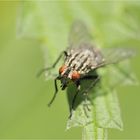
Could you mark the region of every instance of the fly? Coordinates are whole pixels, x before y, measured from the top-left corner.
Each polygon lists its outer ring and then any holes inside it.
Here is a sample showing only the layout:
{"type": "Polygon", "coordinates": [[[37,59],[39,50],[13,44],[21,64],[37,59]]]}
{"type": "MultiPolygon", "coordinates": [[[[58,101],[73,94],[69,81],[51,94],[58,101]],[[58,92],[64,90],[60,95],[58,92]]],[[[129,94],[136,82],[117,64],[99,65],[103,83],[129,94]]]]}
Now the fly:
{"type": "Polygon", "coordinates": [[[65,51],[61,53],[54,64],[50,67],[43,69],[39,74],[39,76],[42,72],[47,71],[55,67],[56,65],[62,57],[64,55],[65,57],[64,62],[60,68],[59,67],[59,72],[58,76],[54,79],[54,83],[55,91],[53,96],[51,100],[48,105],[49,106],[52,104],[58,92],[57,80],[61,82],[61,90],[65,90],[68,86],[70,82],[72,82],[76,84],[77,90],[74,97],[73,98],[72,103],[70,109],[70,117],[71,117],[74,106],[76,99],[77,96],[80,90],[80,84],[82,80],[91,80],[91,82],[87,89],[83,91],[88,97],[88,92],[97,84],[100,79],[100,77],[97,72],[97,68],[98,69],[107,65],[111,64],[115,64],[123,60],[132,57],[135,53],[133,52],[135,51],[130,48],[113,48],[101,50],[97,47],[93,45],[91,35],[88,30],[84,23],[80,21],[73,23],[72,29],[69,36],[69,46],[65,51]],[[95,74],[90,74],[92,72],[95,74]]]}

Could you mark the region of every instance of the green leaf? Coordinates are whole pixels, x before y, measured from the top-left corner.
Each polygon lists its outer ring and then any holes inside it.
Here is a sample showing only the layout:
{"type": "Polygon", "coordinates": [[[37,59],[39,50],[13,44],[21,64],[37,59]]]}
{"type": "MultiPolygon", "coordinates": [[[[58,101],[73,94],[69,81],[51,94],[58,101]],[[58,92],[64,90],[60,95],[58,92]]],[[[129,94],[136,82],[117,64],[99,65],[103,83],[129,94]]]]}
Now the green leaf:
{"type": "Polygon", "coordinates": [[[21,3],[20,1],[19,9],[19,13],[17,21],[17,36],[20,37],[40,39],[47,35],[46,32],[47,34],[47,28],[45,24],[46,21],[45,20],[44,16],[41,12],[41,8],[39,2],[38,3],[29,1],[24,2],[23,0],[21,3]]]}
{"type": "Polygon", "coordinates": [[[78,107],[77,107],[75,111],[72,112],[72,117],[68,120],[67,125],[67,129],[69,129],[73,127],[83,127],[82,138],[82,140],[96,140],[100,139],[105,140],[107,139],[107,129],[105,129],[101,127],[97,126],[99,125],[95,123],[98,121],[96,121],[96,117],[94,112],[95,108],[93,106],[90,101],[86,100],[88,101],[84,102],[86,101],[82,101],[78,107]],[[88,104],[88,109],[87,107],[88,104]]]}
{"type": "MultiPolygon", "coordinates": [[[[89,27],[90,31],[94,35],[94,39],[98,46],[104,47],[105,46],[114,46],[128,44],[130,39],[132,44],[138,44],[139,40],[139,34],[138,25],[136,21],[138,21],[138,17],[134,17],[130,6],[128,3],[127,6],[122,2],[80,2],[69,1],[67,2],[48,2],[34,1],[26,2],[21,3],[20,16],[19,14],[18,23],[17,36],[27,38],[31,38],[39,40],[44,54],[45,60],[45,67],[51,66],[62,51],[65,50],[68,45],[68,37],[71,27],[71,26],[75,19],[79,19],[79,17],[85,21],[89,27]],[[129,19],[131,25],[126,25],[129,19]],[[130,15],[125,11],[129,11],[130,15]]],[[[120,64],[117,66],[109,67],[105,70],[98,71],[102,78],[99,84],[89,93],[92,103],[87,99],[86,101],[84,95],[80,94],[77,100],[75,105],[75,109],[72,113],[72,118],[68,120],[67,125],[67,129],[78,126],[83,126],[83,140],[91,139],[95,140],[100,139],[107,139],[107,128],[115,128],[121,130],[123,129],[123,126],[119,104],[116,92],[113,88],[121,82],[128,83],[134,83],[136,79],[131,72],[129,68],[129,64],[120,64]]],[[[70,85],[67,91],[69,107],[76,92],[76,88],[74,85],[70,85]]],[[[51,75],[56,74],[61,64],[59,64],[53,71],[49,71],[46,75],[47,78],[51,77],[51,75]]],[[[82,90],[86,88],[90,84],[90,80],[82,84],[82,90]]]]}
{"type": "Polygon", "coordinates": [[[95,124],[91,123],[92,124],[86,124],[88,125],[84,126],[82,136],[82,140],[100,140],[98,139],[103,140],[107,140],[107,129],[97,127],[95,124]]]}
{"type": "MultiPolygon", "coordinates": [[[[115,91],[105,87],[102,82],[100,83],[95,87],[94,87],[92,91],[90,91],[89,96],[90,100],[92,100],[92,102],[85,98],[87,97],[81,93],[89,86],[91,81],[89,80],[90,81],[85,81],[81,83],[81,90],[76,100],[75,107],[74,105],[75,111],[72,112],[72,118],[68,120],[67,127],[67,129],[77,126],[85,126],[88,124],[93,123],[93,125],[95,125],[101,128],[115,128],[121,130],[123,129],[123,122],[122,124],[120,109],[117,96],[115,91]]],[[[74,93],[76,93],[76,88],[74,85],[70,85],[72,86],[69,86],[67,92],[69,105],[70,107],[74,96],[74,93]]]]}
{"type": "Polygon", "coordinates": [[[96,92],[96,94],[99,94],[101,95],[99,96],[95,98],[94,102],[96,117],[96,122],[98,125],[99,126],[103,128],[115,128],[121,130],[123,129],[123,125],[121,117],[120,108],[118,101],[117,95],[116,95],[115,91],[107,90],[106,89],[106,93],[104,88],[103,90],[102,88],[102,90],[96,92]],[[102,96],[101,94],[105,94],[103,95],[102,96]],[[101,93],[102,92],[103,92],[105,93],[101,93]]]}
{"type": "Polygon", "coordinates": [[[87,126],[85,125],[92,123],[93,125],[93,113],[92,111],[88,111],[86,107],[87,104],[89,106],[87,107],[91,110],[92,110],[92,106],[93,107],[89,101],[86,101],[86,104],[85,101],[81,101],[80,105],[76,108],[77,109],[72,111],[72,116],[69,120],[68,118],[67,127],[67,129],[70,129],[71,127],[82,126],[87,126]]]}

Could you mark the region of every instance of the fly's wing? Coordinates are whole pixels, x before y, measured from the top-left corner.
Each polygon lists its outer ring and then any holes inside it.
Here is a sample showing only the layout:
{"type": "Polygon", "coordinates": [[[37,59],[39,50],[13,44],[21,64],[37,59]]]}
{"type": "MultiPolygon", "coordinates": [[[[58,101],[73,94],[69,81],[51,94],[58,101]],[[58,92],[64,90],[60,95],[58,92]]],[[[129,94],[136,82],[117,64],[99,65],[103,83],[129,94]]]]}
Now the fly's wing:
{"type": "Polygon", "coordinates": [[[103,63],[101,63],[96,67],[98,68],[110,65],[111,64],[116,64],[116,65],[112,67],[108,67],[108,73],[110,75],[106,77],[110,77],[111,85],[113,85],[113,86],[117,84],[123,83],[124,84],[137,84],[137,80],[134,74],[132,73],[131,68],[129,62],[130,61],[123,61],[128,59],[131,58],[136,55],[136,48],[132,48],[124,47],[122,48],[105,48],[102,50],[103,58],[104,56],[104,61],[101,62],[103,63]],[[117,78],[112,77],[111,75],[115,76],[117,78]],[[119,63],[120,62],[122,63],[119,63]]]}
{"type": "MultiPolygon", "coordinates": [[[[106,48],[102,50],[102,51],[104,55],[104,63],[103,63],[98,67],[106,66],[111,64],[115,64],[115,66],[109,67],[108,66],[106,70],[105,68],[105,72],[107,76],[104,76],[105,79],[110,79],[106,81],[110,82],[108,83],[113,90],[116,86],[117,85],[134,85],[138,84],[138,81],[136,77],[131,68],[130,61],[128,60],[137,54],[137,48],[124,47],[120,48],[122,47],[119,48],[106,48]]],[[[102,72],[102,69],[101,70],[102,72]]]]}
{"type": "Polygon", "coordinates": [[[75,21],[72,26],[72,28],[70,32],[68,40],[69,42],[69,48],[73,48],[78,47],[82,44],[89,44],[90,46],[92,38],[92,37],[88,30],[86,26],[83,21],[77,20],[79,21],[75,21]]]}
{"type": "Polygon", "coordinates": [[[102,55],[100,49],[96,47],[96,46],[93,41],[93,38],[90,31],[88,29],[85,23],[79,20],[77,21],[75,21],[72,26],[72,28],[69,35],[69,48],[67,49],[74,50],[75,48],[75,52],[79,46],[79,49],[80,47],[79,51],[83,51],[87,49],[88,50],[92,52],[93,52],[93,57],[92,55],[93,59],[91,60],[94,60],[90,63],[93,63],[93,67],[95,67],[95,63],[97,63],[96,65],[100,64],[102,61],[102,55]]]}
{"type": "Polygon", "coordinates": [[[86,46],[86,48],[90,48],[92,47],[97,56],[96,60],[98,61],[98,65],[97,68],[100,67],[111,64],[114,64],[119,62],[128,58],[130,58],[135,55],[135,49],[131,48],[125,48],[127,47],[120,48],[122,47],[112,48],[105,48],[101,50],[98,48],[94,47],[94,44],[92,44],[93,39],[92,36],[84,22],[78,20],[73,23],[72,28],[70,32],[68,40],[69,42],[69,47],[68,49],[79,47],[83,47],[86,46]],[[104,59],[101,58],[103,57],[104,59]]]}
{"type": "Polygon", "coordinates": [[[105,66],[110,64],[114,64],[119,63],[119,62],[132,57],[135,56],[136,52],[136,49],[132,48],[122,47],[124,48],[118,47],[120,48],[116,47],[118,48],[106,48],[102,49],[102,54],[104,58],[102,62],[97,66],[97,68],[105,66]]]}

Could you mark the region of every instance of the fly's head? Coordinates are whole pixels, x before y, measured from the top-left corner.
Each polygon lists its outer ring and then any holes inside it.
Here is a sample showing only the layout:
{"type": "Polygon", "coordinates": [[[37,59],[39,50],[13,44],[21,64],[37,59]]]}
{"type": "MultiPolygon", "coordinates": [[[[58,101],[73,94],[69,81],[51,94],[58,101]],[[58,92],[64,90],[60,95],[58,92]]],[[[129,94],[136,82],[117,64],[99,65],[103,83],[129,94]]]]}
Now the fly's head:
{"type": "Polygon", "coordinates": [[[63,91],[68,85],[72,80],[74,82],[80,79],[80,73],[78,71],[74,70],[71,68],[65,65],[62,65],[59,70],[59,78],[61,82],[61,87],[63,91]]]}

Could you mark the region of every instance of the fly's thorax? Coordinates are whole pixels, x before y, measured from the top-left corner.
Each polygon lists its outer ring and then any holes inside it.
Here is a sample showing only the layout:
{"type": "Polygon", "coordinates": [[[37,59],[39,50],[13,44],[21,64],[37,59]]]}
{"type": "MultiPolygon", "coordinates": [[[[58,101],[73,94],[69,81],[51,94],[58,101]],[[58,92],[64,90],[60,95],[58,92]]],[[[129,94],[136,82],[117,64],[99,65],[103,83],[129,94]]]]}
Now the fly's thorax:
{"type": "Polygon", "coordinates": [[[102,58],[101,59],[101,55],[97,54],[93,48],[88,48],[90,47],[85,48],[83,47],[81,48],[76,48],[76,49],[74,48],[70,50],[68,50],[68,52],[69,56],[67,57],[66,57],[65,61],[65,65],[69,67],[74,71],[74,70],[80,73],[81,74],[85,74],[89,72],[91,70],[97,67],[98,63],[100,62],[102,58]]]}

